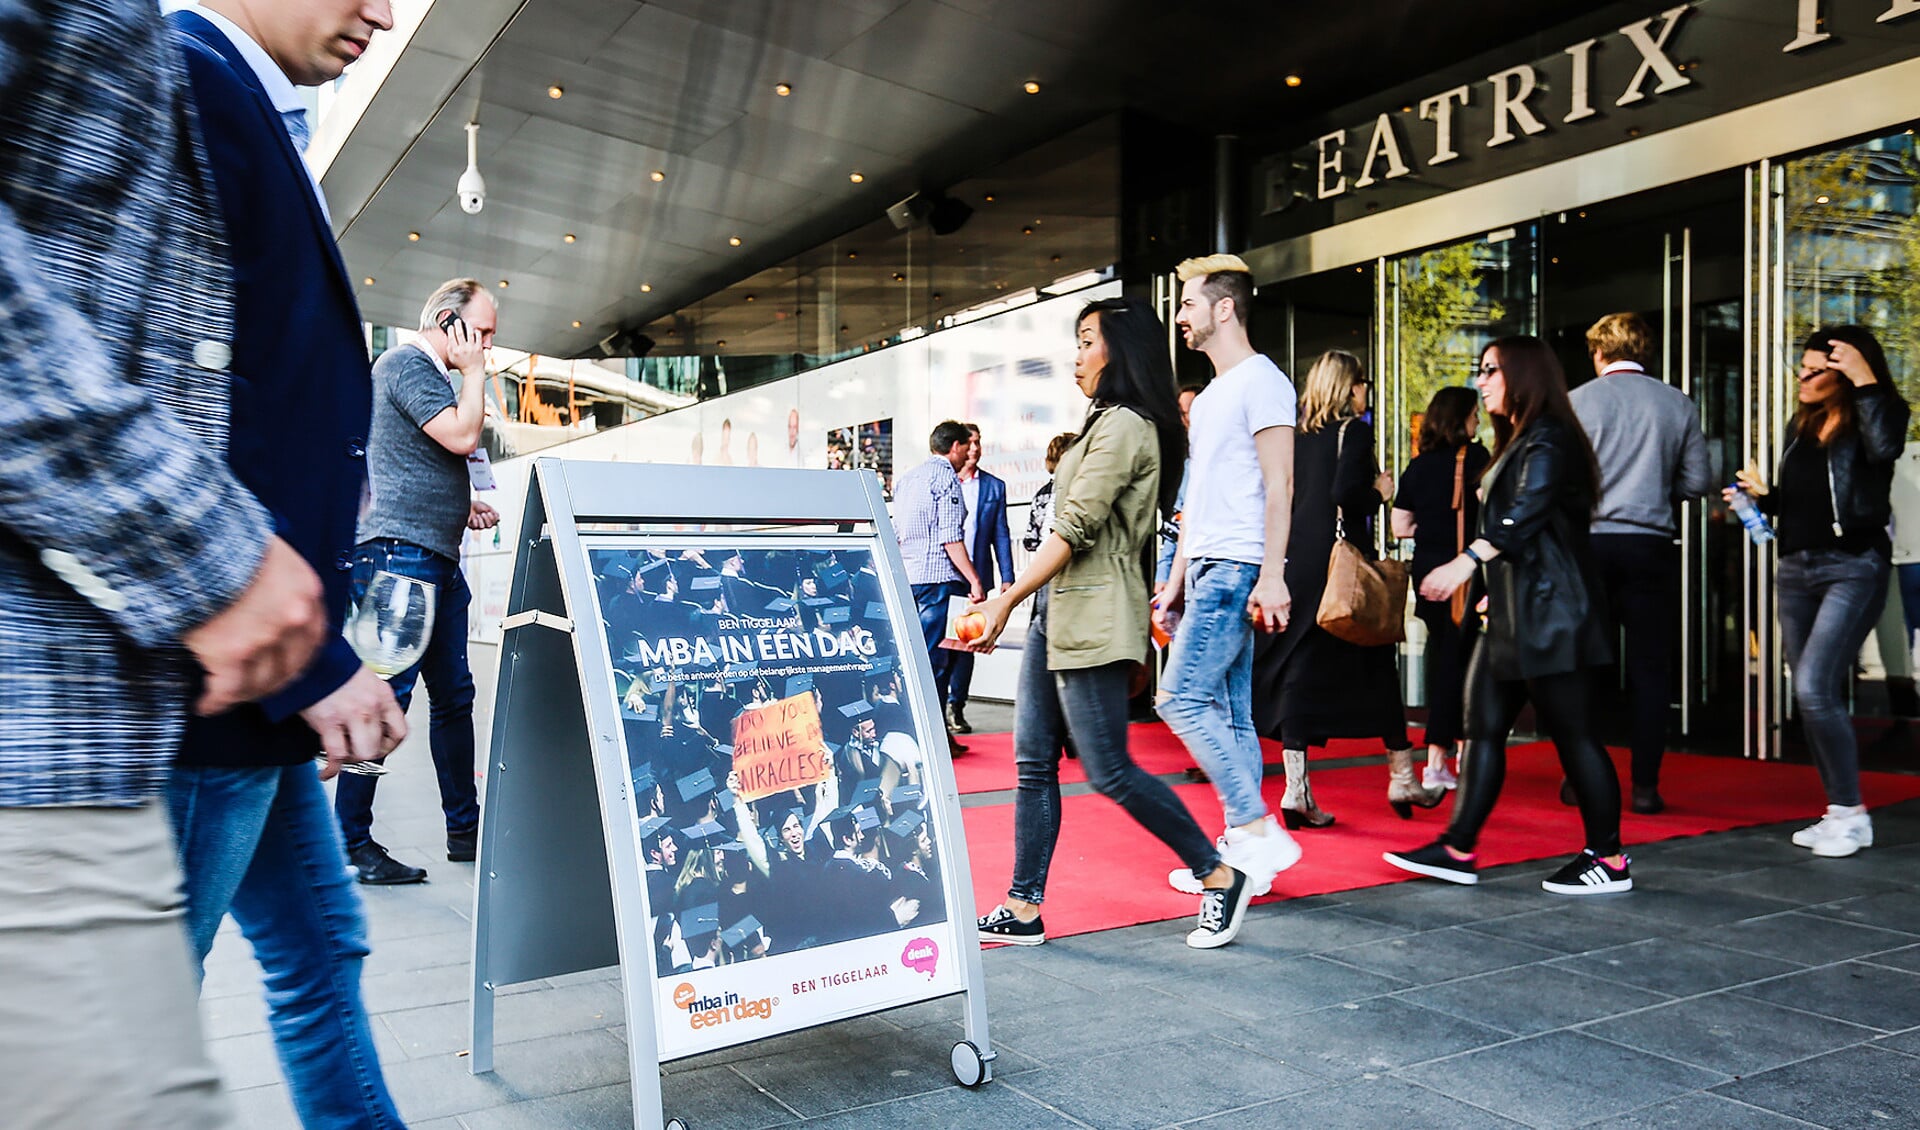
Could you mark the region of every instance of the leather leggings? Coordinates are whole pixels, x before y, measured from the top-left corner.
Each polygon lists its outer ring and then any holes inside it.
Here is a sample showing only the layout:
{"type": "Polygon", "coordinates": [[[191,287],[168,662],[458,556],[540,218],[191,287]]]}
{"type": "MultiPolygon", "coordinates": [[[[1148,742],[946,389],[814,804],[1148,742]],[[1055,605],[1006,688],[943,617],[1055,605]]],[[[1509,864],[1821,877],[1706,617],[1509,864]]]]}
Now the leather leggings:
{"type": "Polygon", "coordinates": [[[1593,735],[1589,717],[1590,686],[1588,673],[1578,671],[1522,680],[1504,681],[1493,678],[1484,637],[1476,642],[1467,673],[1465,728],[1468,743],[1450,825],[1441,840],[1459,851],[1472,852],[1505,782],[1507,739],[1521,710],[1531,701],[1542,729],[1552,738],[1565,774],[1578,797],[1587,847],[1602,857],[1620,852],[1621,789],[1610,756],[1593,735]]]}

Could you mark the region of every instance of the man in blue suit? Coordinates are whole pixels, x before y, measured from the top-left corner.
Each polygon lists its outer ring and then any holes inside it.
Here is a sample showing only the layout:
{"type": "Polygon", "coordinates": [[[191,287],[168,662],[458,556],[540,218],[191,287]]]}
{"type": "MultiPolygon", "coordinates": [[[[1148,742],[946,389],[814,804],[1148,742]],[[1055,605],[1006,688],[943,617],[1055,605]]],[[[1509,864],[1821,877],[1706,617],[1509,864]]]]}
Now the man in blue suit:
{"type": "Polygon", "coordinates": [[[321,574],[331,635],[303,676],[276,694],[188,725],[168,795],[185,879],[189,941],[203,961],[223,917],[231,911],[264,971],[273,1033],[295,1106],[307,1129],[403,1126],[386,1089],[359,992],[361,964],[368,953],[361,908],[321,780],[342,766],[385,756],[407,729],[391,689],[356,657],[341,635],[348,604],[348,562],[365,485],[372,380],[355,297],[332,235],[323,197],[301,154],[311,130],[297,86],[331,82],[392,20],[388,0],[210,0],[168,16],[186,67],[237,284],[229,467],[271,512],[277,530],[321,574]]]}
{"type": "MultiPolygon", "coordinates": [[[[1015,576],[1006,508],[1007,492],[1005,481],[978,468],[983,448],[980,428],[970,422],[967,460],[959,472],[966,513],[964,541],[983,589],[992,587],[997,570],[1000,591],[1010,588],[1015,576]]],[[[947,711],[948,729],[961,734],[973,732],[963,712],[968,700],[975,659],[973,652],[961,650],[952,653],[947,711]]]]}

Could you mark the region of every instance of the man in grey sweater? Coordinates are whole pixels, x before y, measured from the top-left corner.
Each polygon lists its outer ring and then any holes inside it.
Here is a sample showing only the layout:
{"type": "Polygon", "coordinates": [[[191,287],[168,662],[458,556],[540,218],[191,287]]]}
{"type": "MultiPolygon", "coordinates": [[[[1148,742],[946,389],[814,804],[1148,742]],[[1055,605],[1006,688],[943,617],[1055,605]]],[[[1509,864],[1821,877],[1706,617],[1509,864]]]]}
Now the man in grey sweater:
{"type": "Polygon", "coordinates": [[[1653,331],[1638,314],[1618,313],[1602,317],[1585,334],[1598,378],[1572,391],[1572,404],[1593,445],[1601,476],[1601,496],[1591,524],[1592,545],[1610,614],[1626,635],[1623,656],[1631,713],[1632,811],[1649,815],[1665,808],[1657,787],[1670,702],[1682,563],[1676,540],[1676,505],[1709,493],[1715,484],[1696,406],[1687,395],[1646,372],[1653,350],[1653,331]]]}

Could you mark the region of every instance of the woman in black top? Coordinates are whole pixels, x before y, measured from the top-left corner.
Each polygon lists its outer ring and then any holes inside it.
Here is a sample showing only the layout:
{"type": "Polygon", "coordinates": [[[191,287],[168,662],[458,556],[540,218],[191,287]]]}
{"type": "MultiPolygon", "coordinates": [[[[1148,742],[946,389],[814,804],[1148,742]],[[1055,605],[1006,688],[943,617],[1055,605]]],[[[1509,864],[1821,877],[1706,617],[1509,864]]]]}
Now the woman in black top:
{"type": "Polygon", "coordinates": [[[1301,392],[1294,459],[1294,492],[1284,577],[1296,611],[1282,633],[1256,638],[1252,686],[1269,691],[1255,698],[1255,723],[1261,733],[1282,742],[1287,785],[1279,808],[1288,829],[1329,826],[1335,819],[1315,805],[1308,777],[1308,751],[1334,737],[1381,738],[1391,761],[1388,803],[1405,818],[1414,804],[1433,808],[1444,796],[1443,789],[1423,790],[1415,778],[1399,686],[1396,644],[1364,647],[1343,641],[1318,627],[1315,616],[1326,584],[1329,560],[1338,532],[1370,558],[1374,556],[1373,519],[1392,493],[1392,478],[1380,473],[1374,457],[1372,427],[1363,419],[1369,387],[1357,356],[1338,350],[1323,354],[1310,369],[1301,392]]]}
{"type": "Polygon", "coordinates": [[[1778,613],[1798,710],[1828,798],[1826,813],[1819,822],[1794,834],[1792,842],[1825,857],[1845,857],[1872,843],[1872,827],[1859,791],[1858,750],[1847,701],[1854,660],[1885,606],[1891,567],[1891,548],[1886,528],[1891,516],[1890,490],[1894,467],[1903,450],[1911,411],[1894,387],[1883,350],[1869,331],[1855,325],[1819,329],[1807,340],[1799,373],[1798,411],[1788,430],[1773,492],[1753,472],[1739,472],[1739,481],[1778,522],[1778,613]]]}
{"type": "Polygon", "coordinates": [[[1475,843],[1504,783],[1507,738],[1519,713],[1531,700],[1578,798],[1587,844],[1582,853],[1542,884],[1551,893],[1592,894],[1631,890],[1632,882],[1619,837],[1621,794],[1615,767],[1589,727],[1589,668],[1610,659],[1587,532],[1600,481],[1593,453],[1569,401],[1563,373],[1550,347],[1535,337],[1514,337],[1497,340],[1483,352],[1477,383],[1495,428],[1496,446],[1483,482],[1479,535],[1457,558],[1432,570],[1420,587],[1421,597],[1442,602],[1483,568],[1488,614],[1468,667],[1466,697],[1467,754],[1450,827],[1437,842],[1415,851],[1385,854],[1386,861],[1405,870],[1462,884],[1477,883],[1475,843]]]}
{"type": "MultiPolygon", "coordinates": [[[[1478,426],[1478,396],[1472,388],[1458,386],[1439,389],[1426,407],[1419,435],[1419,452],[1401,475],[1391,516],[1393,536],[1415,541],[1410,574],[1415,591],[1434,568],[1456,557],[1462,549],[1460,530],[1477,530],[1478,500],[1475,488],[1491,457],[1485,447],[1473,439],[1478,426]]],[[[1417,599],[1416,613],[1427,629],[1423,668],[1428,714],[1426,733],[1428,760],[1422,783],[1427,788],[1453,789],[1457,781],[1447,762],[1462,739],[1463,690],[1469,640],[1478,616],[1470,608],[1458,625],[1451,614],[1451,601],[1417,599]]]]}

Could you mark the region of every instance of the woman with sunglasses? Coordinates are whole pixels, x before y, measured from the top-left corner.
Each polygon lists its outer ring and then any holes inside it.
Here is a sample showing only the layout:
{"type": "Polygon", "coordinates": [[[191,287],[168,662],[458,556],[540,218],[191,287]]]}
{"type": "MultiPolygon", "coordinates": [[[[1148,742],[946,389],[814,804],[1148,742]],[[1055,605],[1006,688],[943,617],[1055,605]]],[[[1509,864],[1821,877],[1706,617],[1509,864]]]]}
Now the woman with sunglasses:
{"type": "Polygon", "coordinates": [[[1744,469],[1724,495],[1731,503],[1737,489],[1749,493],[1777,523],[1779,619],[1797,707],[1829,802],[1822,820],[1793,834],[1792,843],[1826,857],[1845,857],[1873,844],[1872,825],[1860,795],[1857,741],[1849,714],[1848,693],[1854,660],[1885,606],[1891,569],[1890,521],[1892,476],[1905,441],[1910,411],[1892,381],[1883,349],[1869,331],[1855,325],[1818,329],[1806,340],[1798,378],[1798,410],[1788,429],[1772,489],[1755,473],[1744,469]]]}
{"type": "Polygon", "coordinates": [[[1414,851],[1384,854],[1387,863],[1415,873],[1462,884],[1477,883],[1476,844],[1504,783],[1508,736],[1521,710],[1531,701],[1578,799],[1587,844],[1582,852],[1542,884],[1549,892],[1580,895],[1630,891],[1629,861],[1620,844],[1621,791],[1616,770],[1589,725],[1589,667],[1609,660],[1588,533],[1589,520],[1598,496],[1599,475],[1593,452],[1569,400],[1564,375],[1550,347],[1533,336],[1495,340],[1483,352],[1476,382],[1496,435],[1493,461],[1483,476],[1479,536],[1453,560],[1430,570],[1419,590],[1425,600],[1444,601],[1483,570],[1488,613],[1468,666],[1466,694],[1467,749],[1450,826],[1437,842],[1414,851]]]}

